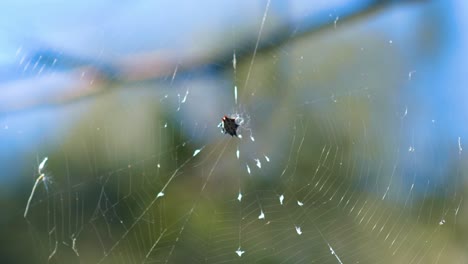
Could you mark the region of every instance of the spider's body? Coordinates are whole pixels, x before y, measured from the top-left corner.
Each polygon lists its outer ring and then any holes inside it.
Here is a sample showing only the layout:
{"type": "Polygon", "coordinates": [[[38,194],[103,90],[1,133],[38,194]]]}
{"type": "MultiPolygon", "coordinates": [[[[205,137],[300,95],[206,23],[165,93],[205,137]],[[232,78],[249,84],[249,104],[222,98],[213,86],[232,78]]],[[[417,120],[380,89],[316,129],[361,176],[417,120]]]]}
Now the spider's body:
{"type": "Polygon", "coordinates": [[[239,126],[239,124],[237,124],[235,119],[225,116],[222,118],[222,122],[220,125],[222,129],[222,132],[224,132],[224,134],[228,134],[232,136],[238,136],[237,133],[237,129],[239,126]]]}

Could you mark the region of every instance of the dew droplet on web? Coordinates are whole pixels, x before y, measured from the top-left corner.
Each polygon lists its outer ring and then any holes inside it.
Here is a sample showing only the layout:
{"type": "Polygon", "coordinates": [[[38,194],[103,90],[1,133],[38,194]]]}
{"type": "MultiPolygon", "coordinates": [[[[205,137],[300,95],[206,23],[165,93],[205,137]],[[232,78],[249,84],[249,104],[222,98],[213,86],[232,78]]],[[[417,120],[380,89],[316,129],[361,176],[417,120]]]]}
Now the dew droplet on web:
{"type": "Polygon", "coordinates": [[[408,80],[410,80],[411,82],[414,73],[416,73],[416,71],[410,71],[408,74],[408,80]]]}
{"type": "Polygon", "coordinates": [[[22,46],[18,46],[20,47],[16,50],[15,56],[17,56],[21,53],[22,49],[22,46]]]}
{"type": "Polygon", "coordinates": [[[459,154],[461,154],[463,149],[462,146],[461,141],[461,137],[458,137],[458,146],[459,154]]]}
{"type": "Polygon", "coordinates": [[[41,163],[39,164],[38,168],[39,174],[42,174],[42,170],[43,170],[48,159],[48,157],[45,157],[41,163]]]}
{"type": "Polygon", "coordinates": [[[237,86],[234,86],[234,92],[235,102],[237,105],[237,100],[238,96],[236,95],[238,95],[237,90],[237,86]]]}
{"type": "Polygon", "coordinates": [[[25,56],[24,54],[20,60],[19,65],[22,65],[24,62],[26,58],[26,54],[25,56]]]}
{"type": "Polygon", "coordinates": [[[240,246],[235,252],[240,258],[245,252],[246,251],[241,250],[240,246]]]}
{"type": "Polygon", "coordinates": [[[281,205],[283,205],[284,197],[283,193],[281,196],[280,194],[279,200],[281,205]]]}
{"type": "Polygon", "coordinates": [[[202,151],[203,147],[199,149],[196,149],[193,154],[193,158],[194,157],[200,153],[202,151]]]}
{"type": "Polygon", "coordinates": [[[233,56],[232,62],[233,66],[233,69],[236,70],[237,61],[236,57],[236,53],[234,51],[233,56]]]}
{"type": "Polygon", "coordinates": [[[303,205],[304,204],[300,201],[297,201],[297,204],[302,207],[303,205]]]}
{"type": "Polygon", "coordinates": [[[296,233],[299,235],[303,234],[302,233],[301,227],[297,226],[295,226],[296,233]]]}
{"type": "Polygon", "coordinates": [[[32,61],[28,61],[24,67],[23,70],[23,72],[27,71],[30,65],[30,62],[32,61]]]}
{"type": "Polygon", "coordinates": [[[263,211],[261,209],[260,216],[259,214],[258,219],[265,219],[265,216],[263,211]]]}
{"type": "Polygon", "coordinates": [[[184,97],[181,102],[182,104],[186,102],[187,98],[187,97],[189,94],[189,90],[187,90],[184,97]]]}
{"type": "Polygon", "coordinates": [[[168,98],[168,94],[165,94],[167,95],[163,95],[165,96],[161,99],[160,100],[161,103],[163,100],[168,98]]]}
{"type": "Polygon", "coordinates": [[[336,28],[338,20],[339,20],[339,16],[336,16],[334,22],[334,28],[336,28]]]}
{"type": "Polygon", "coordinates": [[[261,163],[259,159],[254,159],[255,163],[256,161],[256,166],[259,168],[261,168],[262,164],[261,166],[261,163]]]}
{"type": "Polygon", "coordinates": [[[240,191],[238,194],[237,200],[240,202],[241,202],[243,196],[240,191]]]}

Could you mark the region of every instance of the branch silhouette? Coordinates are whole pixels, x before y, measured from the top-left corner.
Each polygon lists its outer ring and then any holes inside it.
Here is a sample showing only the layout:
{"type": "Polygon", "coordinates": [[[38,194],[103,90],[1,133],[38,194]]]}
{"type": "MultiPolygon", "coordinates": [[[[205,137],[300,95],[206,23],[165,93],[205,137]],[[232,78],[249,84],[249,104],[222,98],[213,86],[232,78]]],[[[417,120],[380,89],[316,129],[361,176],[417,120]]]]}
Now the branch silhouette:
{"type": "MultiPolygon", "coordinates": [[[[29,99],[22,102],[11,102],[0,105],[0,113],[9,114],[32,110],[43,107],[54,107],[87,99],[112,90],[123,85],[115,85],[135,82],[164,81],[171,77],[176,70],[178,76],[198,72],[207,72],[211,73],[225,70],[232,66],[233,53],[232,49],[226,49],[219,53],[214,54],[209,51],[180,59],[175,56],[174,51],[162,51],[139,54],[134,54],[111,63],[92,59],[84,59],[52,49],[45,49],[34,52],[29,56],[30,61],[40,61],[46,67],[52,68],[56,71],[62,71],[76,76],[77,82],[72,84],[72,88],[51,96],[34,98],[29,99]],[[87,74],[85,76],[81,75],[84,70],[87,74]]],[[[320,34],[335,27],[335,17],[330,17],[327,12],[310,14],[299,21],[289,22],[279,26],[273,31],[262,36],[256,51],[259,54],[273,50],[292,40],[297,40],[308,36],[320,34]]],[[[339,22],[342,26],[362,20],[396,5],[427,2],[415,0],[371,0],[360,3],[352,3],[343,8],[334,9],[335,13],[339,13],[339,22]]],[[[248,39],[236,46],[236,59],[240,61],[250,59],[255,49],[256,36],[248,39]]]]}

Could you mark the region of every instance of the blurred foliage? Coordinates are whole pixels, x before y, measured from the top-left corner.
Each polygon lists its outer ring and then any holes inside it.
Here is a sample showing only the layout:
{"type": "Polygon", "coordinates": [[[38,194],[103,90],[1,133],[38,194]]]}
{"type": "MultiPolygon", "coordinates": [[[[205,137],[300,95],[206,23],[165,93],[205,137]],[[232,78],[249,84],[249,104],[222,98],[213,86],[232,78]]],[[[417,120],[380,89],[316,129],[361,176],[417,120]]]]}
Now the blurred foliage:
{"type": "MultiPolygon", "coordinates": [[[[95,263],[109,253],[104,263],[126,263],[141,262],[156,239],[165,232],[151,256],[174,263],[183,263],[236,261],[242,263],[293,263],[297,262],[336,263],[329,249],[331,244],[344,263],[456,263],[464,259],[466,242],[466,214],[456,217],[464,196],[463,185],[448,183],[441,187],[431,184],[421,184],[428,190],[416,191],[410,185],[422,183],[405,177],[404,159],[413,160],[407,150],[400,148],[406,129],[402,123],[403,109],[398,101],[401,87],[406,84],[409,61],[401,52],[402,46],[389,44],[386,37],[356,23],[348,25],[339,25],[335,30],[286,42],[281,46],[256,55],[252,68],[249,60],[239,60],[235,76],[232,68],[224,68],[216,84],[230,91],[220,91],[219,97],[232,96],[231,87],[238,84],[242,112],[250,117],[249,128],[257,140],[253,144],[246,133],[242,140],[218,134],[216,123],[205,125],[195,114],[174,111],[178,107],[175,95],[197,87],[191,84],[193,76],[162,82],[112,83],[111,92],[75,104],[62,106],[53,111],[81,111],[74,125],[63,138],[54,139],[61,143],[54,149],[46,143],[31,151],[25,160],[35,160],[37,153],[48,153],[47,170],[53,180],[48,190],[38,187],[28,218],[19,220],[31,187],[31,179],[25,177],[18,192],[1,199],[2,207],[16,213],[11,217],[2,217],[2,225],[9,226],[2,234],[2,263],[95,263]],[[273,162],[256,171],[252,159],[267,154],[273,162]],[[247,253],[240,258],[234,253],[240,242],[247,253]],[[164,197],[155,203],[155,197],[169,181],[164,197]],[[240,187],[245,193],[241,204],[235,199],[240,187]],[[302,226],[303,234],[298,237],[292,223],[302,226]],[[265,221],[257,221],[261,209],[267,214],[265,221]],[[247,176],[245,164],[249,164],[255,175],[247,176]],[[288,200],[282,207],[278,201],[280,193],[288,200]],[[205,146],[198,156],[192,158],[194,149],[205,146]],[[241,151],[240,162],[234,155],[238,147],[241,151]],[[305,203],[303,209],[297,206],[296,199],[305,203]],[[242,81],[250,77],[247,88],[242,81]],[[77,251],[72,250],[75,237],[77,251]]],[[[457,180],[466,170],[460,157],[451,156],[450,172],[457,180]]],[[[198,97],[188,97],[195,106],[213,103],[208,95],[198,97]]],[[[34,175],[35,167],[29,164],[23,168],[24,175],[34,175]]],[[[220,117],[231,108],[212,108],[220,117]]],[[[205,79],[201,86],[211,84],[205,79]]]]}

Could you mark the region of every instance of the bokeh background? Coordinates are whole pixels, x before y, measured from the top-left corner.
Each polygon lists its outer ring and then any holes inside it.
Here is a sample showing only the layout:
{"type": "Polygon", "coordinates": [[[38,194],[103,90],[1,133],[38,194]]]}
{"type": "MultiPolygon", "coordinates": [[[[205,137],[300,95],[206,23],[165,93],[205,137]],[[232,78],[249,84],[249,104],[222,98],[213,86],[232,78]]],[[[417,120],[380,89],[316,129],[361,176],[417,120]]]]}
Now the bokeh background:
{"type": "Polygon", "coordinates": [[[0,263],[406,263],[468,263],[466,147],[468,141],[466,97],[468,46],[468,5],[463,1],[379,1],[375,0],[297,1],[54,1],[5,1],[0,4],[0,151],[0,238],[0,263]],[[242,116],[241,139],[223,135],[217,126],[223,115],[242,116]],[[45,174],[33,194],[28,212],[24,217],[27,202],[39,173],[45,174]],[[38,164],[48,156],[44,171],[38,172],[38,164]]]}

